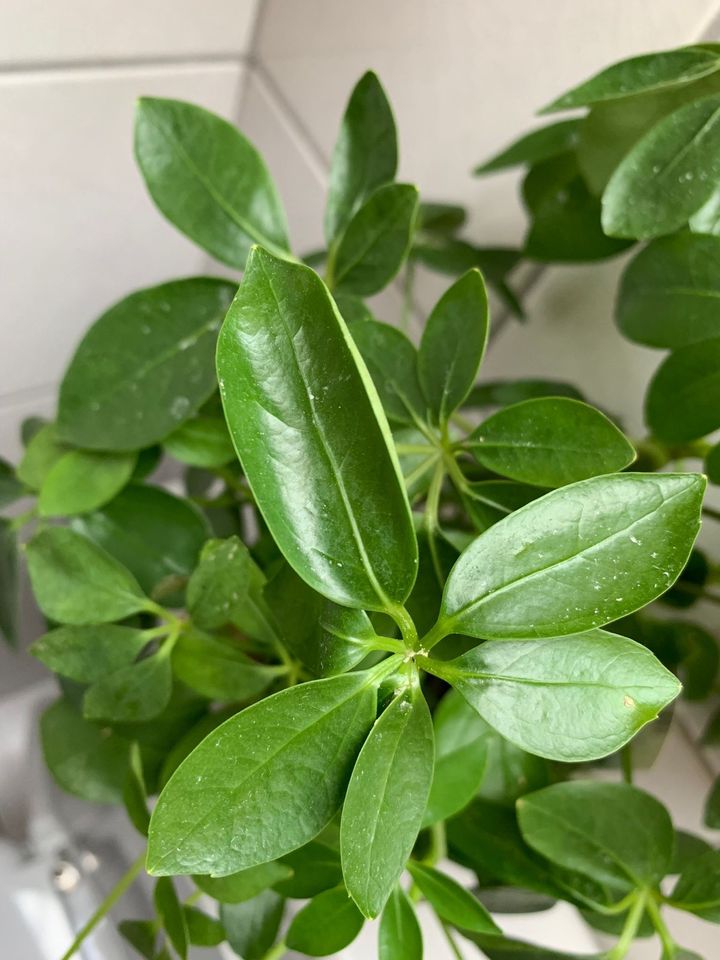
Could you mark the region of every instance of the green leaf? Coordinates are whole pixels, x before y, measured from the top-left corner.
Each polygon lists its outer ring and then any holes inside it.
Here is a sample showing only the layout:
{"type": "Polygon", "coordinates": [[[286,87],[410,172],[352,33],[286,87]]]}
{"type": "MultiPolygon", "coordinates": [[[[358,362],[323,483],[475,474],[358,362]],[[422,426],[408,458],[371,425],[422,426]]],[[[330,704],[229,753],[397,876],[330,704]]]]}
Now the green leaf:
{"type": "Polygon", "coordinates": [[[556,784],[522,798],[517,802],[518,820],[524,839],[537,851],[559,866],[585,875],[620,892],[627,892],[637,886],[654,886],[668,873],[674,849],[674,833],[669,814],[656,799],[643,791],[624,783],[603,783],[591,781],[575,781],[556,784]]]}
{"type": "Polygon", "coordinates": [[[241,903],[220,905],[220,919],[226,933],[228,943],[242,960],[262,960],[274,942],[281,922],[285,904],[284,899],[272,890],[266,890],[254,898],[241,903]]]}
{"type": "Polygon", "coordinates": [[[612,175],[602,197],[602,222],[604,231],[611,236],[647,239],[675,231],[685,225],[690,217],[705,204],[715,190],[720,179],[720,95],[703,98],[681,107],[655,125],[626,155],[612,175]]]}
{"type": "Polygon", "coordinates": [[[178,461],[193,466],[209,469],[220,467],[234,460],[235,455],[233,446],[224,421],[200,416],[185,423],[167,437],[163,443],[165,450],[178,461]]]}
{"type": "Polygon", "coordinates": [[[60,389],[57,432],[59,439],[90,450],[133,451],[159,442],[195,413],[216,388],[213,362],[217,332],[234,293],[236,285],[217,279],[201,277],[175,281],[138,291],[113,306],[96,321],[83,338],[65,374],[60,389]]]}
{"type": "Polygon", "coordinates": [[[670,895],[669,900],[673,907],[693,913],[713,923],[720,923],[720,852],[713,850],[702,854],[687,864],[670,895]]]}
{"type": "Polygon", "coordinates": [[[440,618],[433,638],[455,632],[486,639],[512,639],[567,635],[600,626],[640,608],[666,591],[685,565],[698,530],[704,478],[693,474],[666,474],[648,475],[627,473],[589,479],[551,492],[510,515],[474,540],[457,561],[445,585],[440,618]],[[630,582],[624,572],[633,570],[630,582]]]}
{"type": "Polygon", "coordinates": [[[129,743],[104,727],[86,721],[69,702],[61,698],[44,711],[40,719],[40,732],[44,760],[51,774],[61,788],[90,802],[106,804],[120,804],[122,800],[129,762],[129,743]]]}
{"type": "Polygon", "coordinates": [[[681,443],[702,437],[720,427],[720,337],[683,347],[669,354],[657,370],[649,386],[645,399],[645,418],[648,425],[658,438],[669,443],[681,443]]]}
{"type": "Polygon", "coordinates": [[[475,168],[473,174],[481,175],[521,165],[531,166],[550,158],[573,149],[576,143],[581,120],[571,119],[557,122],[540,128],[524,135],[487,161],[475,168]]]}
{"type": "Polygon", "coordinates": [[[698,836],[683,830],[675,830],[675,845],[673,859],[669,870],[670,874],[681,874],[689,862],[704,853],[712,850],[710,844],[698,836]]]}
{"type": "Polygon", "coordinates": [[[480,933],[500,933],[499,929],[483,905],[467,890],[450,877],[433,868],[411,860],[408,864],[408,870],[419,889],[441,919],[459,928],[480,933]]]}
{"type": "Polygon", "coordinates": [[[128,568],[146,592],[173,605],[170,601],[177,593],[164,590],[160,596],[157,591],[164,581],[183,583],[195,567],[202,546],[209,534],[209,527],[203,514],[190,502],[156,487],[134,484],[128,487],[110,503],[100,510],[77,518],[73,522],[73,528],[87,536],[128,568]]]}
{"type": "Polygon", "coordinates": [[[141,920],[123,920],[118,925],[118,931],[139,954],[147,960],[157,960],[156,942],[157,938],[157,932],[153,921],[141,920]]]}
{"type": "Polygon", "coordinates": [[[292,871],[292,876],[275,884],[274,888],[284,896],[296,899],[307,899],[342,883],[342,871],[339,853],[328,845],[317,841],[312,841],[283,857],[281,862],[292,871]]]}
{"type": "Polygon", "coordinates": [[[241,268],[252,243],[259,243],[280,253],[289,249],[285,216],[274,185],[262,158],[250,142],[230,123],[203,108],[181,101],[155,98],[142,98],[138,101],[135,122],[135,156],[152,198],[166,218],[210,254],[233,267],[241,268]]]}
{"type": "Polygon", "coordinates": [[[616,319],[621,332],[632,341],[655,347],[677,348],[720,336],[720,237],[695,235],[683,233],[653,240],[630,263],[623,274],[616,307],[616,319]]]}
{"type": "MultiPolygon", "coordinates": [[[[487,727],[484,743],[487,756],[485,773],[478,794],[483,799],[505,805],[513,806],[518,797],[548,785],[554,779],[552,766],[546,759],[524,751],[503,737],[476,713],[476,718],[487,727]]],[[[472,710],[463,698],[459,697],[466,706],[472,710]]]]}
{"type": "Polygon", "coordinates": [[[275,614],[285,645],[317,676],[329,676],[346,672],[359,663],[375,645],[377,638],[367,613],[339,606],[321,596],[296,575],[292,568],[285,563],[265,589],[265,595],[275,614]]]}
{"type": "Polygon", "coordinates": [[[420,203],[418,218],[418,231],[432,234],[445,235],[454,233],[464,225],[467,219],[467,212],[464,207],[454,204],[441,203],[424,201],[420,203]]]}
{"type": "Polygon", "coordinates": [[[710,197],[703,206],[698,209],[690,218],[688,222],[689,229],[695,234],[703,234],[716,235],[720,234],[720,191],[716,190],[710,197]]]}
{"type": "Polygon", "coordinates": [[[710,449],[706,456],[705,463],[705,469],[711,483],[716,484],[720,484],[720,441],[710,449]]]}
{"type": "Polygon", "coordinates": [[[412,425],[425,418],[426,403],[419,382],[417,368],[417,350],[405,334],[397,328],[371,319],[349,322],[349,329],[372,378],[386,414],[391,421],[412,425]]]}
{"type": "Polygon", "coordinates": [[[591,406],[569,398],[547,397],[529,400],[501,409],[474,430],[467,442],[475,458],[488,469],[512,479],[544,487],[557,487],[598,475],[623,470],[636,456],[631,444],[606,416],[591,406]]]}
{"type": "Polygon", "coordinates": [[[30,652],[52,671],[81,683],[92,683],[101,678],[133,663],[149,641],[143,630],[110,624],[103,625],[69,626],[56,628],[38,639],[30,648],[30,652]]]}
{"type": "Polygon", "coordinates": [[[123,667],[95,681],[86,692],[83,703],[83,715],[90,720],[109,720],[121,723],[143,723],[156,717],[168,705],[172,690],[172,673],[168,654],[164,646],[157,653],[123,667]]]}
{"type": "Polygon", "coordinates": [[[374,191],[357,211],[349,223],[338,245],[332,269],[332,288],[365,297],[376,293],[385,287],[398,272],[407,255],[417,215],[418,193],[414,186],[406,184],[387,184],[374,191]]]}
{"type": "Polygon", "coordinates": [[[606,953],[590,955],[586,953],[580,954],[562,952],[556,949],[550,949],[507,938],[483,934],[473,934],[467,936],[481,949],[488,960],[605,960],[606,953]]]}
{"type": "Polygon", "coordinates": [[[571,384],[560,381],[541,379],[522,379],[509,381],[493,381],[475,386],[464,403],[463,407],[487,407],[504,406],[542,397],[568,397],[578,400],[584,399],[580,391],[571,384]]]}
{"type": "Polygon", "coordinates": [[[33,490],[39,490],[52,467],[65,453],[67,449],[58,442],[55,424],[45,424],[38,429],[29,441],[22,458],[17,469],[17,478],[26,486],[33,490]]]}
{"type": "Polygon", "coordinates": [[[343,117],[331,164],[327,203],[325,214],[325,235],[329,245],[341,234],[362,202],[378,187],[394,180],[397,164],[397,148],[395,124],[391,108],[379,79],[373,72],[367,71],[355,86],[343,117]]]}
{"type": "Polygon", "coordinates": [[[291,877],[294,870],[278,861],[270,861],[224,877],[215,878],[207,876],[197,875],[193,879],[199,889],[221,903],[238,903],[253,899],[257,895],[291,877]]]}
{"type": "Polygon", "coordinates": [[[193,945],[206,947],[217,946],[225,940],[225,932],[221,923],[215,918],[192,906],[183,906],[183,912],[188,934],[188,942],[193,945]]]}
{"type": "Polygon", "coordinates": [[[705,825],[713,829],[720,829],[720,776],[714,782],[712,787],[706,799],[703,818],[705,825]]]}
{"type": "Polygon", "coordinates": [[[351,943],[362,929],[364,918],[342,886],[319,894],[296,914],[287,933],[286,940],[288,948],[312,956],[326,956],[335,954],[351,943]]]}
{"type": "Polygon", "coordinates": [[[379,927],[378,948],[378,960],[422,960],[423,954],[422,933],[415,914],[413,904],[400,886],[396,886],[391,894],[383,911],[379,927]]]}
{"type": "Polygon", "coordinates": [[[716,53],[697,47],[688,47],[637,56],[615,63],[567,92],[543,109],[541,113],[573,109],[608,100],[619,99],[692,81],[720,69],[720,60],[716,53]]]}
{"type": "Polygon", "coordinates": [[[10,646],[17,647],[19,642],[19,558],[17,537],[10,520],[0,517],[0,630],[5,640],[10,646]]]}
{"type": "Polygon", "coordinates": [[[38,507],[39,515],[44,517],[65,516],[88,512],[102,506],[118,494],[131,478],[137,458],[135,454],[112,454],[75,450],[66,453],[55,462],[46,475],[39,494],[38,507]]]}
{"type": "Polygon", "coordinates": [[[146,837],[149,825],[150,817],[148,806],[147,788],[145,781],[140,747],[136,741],[130,745],[128,770],[123,790],[123,802],[129,819],[141,835],[146,837]]]}
{"type": "Polygon", "coordinates": [[[465,274],[449,288],[434,307],[424,330],[418,355],[418,372],[420,383],[434,419],[445,423],[453,411],[463,403],[473,385],[486,348],[489,326],[487,295],[482,275],[474,268],[465,274]]]}
{"type": "Polygon", "coordinates": [[[566,762],[586,761],[608,755],[618,749],[680,693],[680,684],[645,647],[630,640],[597,629],[574,637],[485,643],[447,664],[429,660],[425,668],[451,683],[492,727],[509,740],[531,753],[566,762]]]}
{"type": "Polygon", "coordinates": [[[4,459],[0,458],[0,508],[10,505],[23,496],[24,492],[24,484],[17,478],[15,468],[4,459]]]}
{"type": "Polygon", "coordinates": [[[285,667],[270,666],[257,663],[244,654],[232,638],[214,637],[196,630],[188,630],[181,634],[174,648],[172,659],[173,670],[178,679],[194,690],[211,699],[241,702],[251,700],[263,692],[280,676],[287,671],[285,667]]]}
{"type": "Polygon", "coordinates": [[[351,778],[343,807],[340,835],[343,874],[349,893],[364,915],[371,919],[379,914],[402,873],[421,826],[433,775],[433,734],[431,717],[422,692],[416,687],[399,695],[377,720],[360,753],[351,778]]]}
{"type": "Polygon", "coordinates": [[[214,730],[182,763],[163,790],[152,816],[149,838],[148,869],[155,874],[199,873],[221,876],[280,857],[314,838],[330,821],[339,808],[353,764],[375,715],[375,692],[366,674],[357,673],[291,687],[243,710],[214,730]],[[322,778],[323,790],[318,792],[318,779],[322,778]]]}
{"type": "Polygon", "coordinates": [[[456,692],[451,691],[443,697],[433,716],[435,739],[435,764],[431,789],[423,822],[424,826],[449,818],[463,808],[477,792],[485,774],[487,762],[487,740],[488,728],[473,708],[456,692]]]}
{"type": "Polygon", "coordinates": [[[182,960],[187,960],[188,932],[184,912],[171,879],[167,877],[162,877],[155,883],[154,894],[154,904],[162,927],[165,931],[172,946],[182,960]]]}
{"type": "Polygon", "coordinates": [[[316,590],[337,603],[381,611],[407,598],[416,576],[416,548],[408,504],[384,415],[369,377],[323,283],[311,269],[277,260],[258,248],[251,255],[240,290],[228,314],[218,345],[218,373],[228,424],[244,470],[269,529],[289,563],[316,590]]]}
{"type": "Polygon", "coordinates": [[[500,480],[468,482],[462,491],[465,508],[476,529],[482,532],[516,510],[541,496],[544,490],[537,487],[500,480]]]}
{"type": "Polygon", "coordinates": [[[47,527],[36,533],[26,546],[27,563],[34,594],[42,612],[52,620],[73,625],[82,625],[120,620],[147,607],[148,601],[131,573],[104,550],[80,534],[68,529],[59,527],[47,527]]]}

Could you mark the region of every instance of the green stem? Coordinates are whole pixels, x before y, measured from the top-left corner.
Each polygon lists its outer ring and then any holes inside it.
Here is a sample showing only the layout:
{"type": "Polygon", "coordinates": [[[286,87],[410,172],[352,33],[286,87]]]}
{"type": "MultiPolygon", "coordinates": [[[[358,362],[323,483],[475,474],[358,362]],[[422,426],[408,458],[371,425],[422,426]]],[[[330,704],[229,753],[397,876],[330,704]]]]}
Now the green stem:
{"type": "Polygon", "coordinates": [[[452,452],[447,451],[444,455],[444,461],[445,467],[449,476],[459,493],[467,493],[470,489],[469,485],[452,452]]]}
{"type": "Polygon", "coordinates": [[[664,950],[667,955],[668,960],[671,960],[676,956],[677,946],[663,918],[658,904],[653,897],[648,897],[647,906],[647,910],[660,940],[664,950]]]}
{"type": "Polygon", "coordinates": [[[606,960],[623,960],[630,948],[635,937],[648,901],[647,893],[643,890],[637,892],[637,896],[628,914],[620,937],[615,945],[606,955],[606,960]]]}
{"type": "Polygon", "coordinates": [[[444,575],[437,548],[436,538],[439,528],[438,520],[440,496],[445,475],[445,467],[443,462],[439,462],[435,468],[426,499],[425,510],[425,525],[432,562],[436,577],[441,588],[444,586],[444,575]]]}
{"type": "Polygon", "coordinates": [[[387,612],[392,618],[400,629],[404,645],[404,650],[417,650],[419,645],[417,629],[413,620],[406,608],[401,604],[389,606],[387,612]]]}
{"type": "Polygon", "coordinates": [[[264,954],[261,960],[279,960],[287,951],[287,946],[284,941],[279,941],[264,954]]]}
{"type": "Polygon", "coordinates": [[[27,523],[34,519],[37,514],[37,504],[30,509],[19,515],[10,522],[10,528],[12,531],[16,531],[22,528],[27,523]]]}
{"type": "Polygon", "coordinates": [[[425,861],[429,866],[434,866],[446,857],[447,853],[447,845],[445,825],[443,821],[438,821],[431,826],[430,830],[431,842],[430,849],[425,861]]]}
{"type": "Polygon", "coordinates": [[[447,924],[442,920],[440,920],[440,924],[449,946],[456,960],[465,960],[447,924]]]}
{"type": "MultiPolygon", "coordinates": [[[[472,432],[475,428],[475,425],[467,417],[456,411],[451,416],[451,421],[456,424],[462,429],[468,432],[472,432]]],[[[461,441],[463,444],[465,441],[461,441]]]]}
{"type": "Polygon", "coordinates": [[[621,750],[620,756],[623,779],[625,783],[632,785],[633,781],[633,766],[632,743],[627,743],[621,750]]]}
{"type": "Polygon", "coordinates": [[[145,852],[132,865],[127,872],[110,892],[84,926],[79,931],[69,948],[62,956],[60,960],[69,960],[76,952],[87,937],[122,897],[132,885],[142,870],[145,862],[145,852]]]}

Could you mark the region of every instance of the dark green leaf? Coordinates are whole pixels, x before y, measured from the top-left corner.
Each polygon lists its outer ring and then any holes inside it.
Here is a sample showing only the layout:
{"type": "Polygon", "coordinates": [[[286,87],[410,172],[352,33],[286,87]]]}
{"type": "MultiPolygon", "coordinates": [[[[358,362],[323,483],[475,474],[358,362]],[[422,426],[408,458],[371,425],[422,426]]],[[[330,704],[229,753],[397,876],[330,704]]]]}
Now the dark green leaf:
{"type": "Polygon", "coordinates": [[[499,929],[483,905],[467,890],[450,877],[433,868],[411,860],[407,865],[410,873],[419,889],[441,919],[459,928],[480,933],[500,933],[499,929]]]}
{"type": "Polygon", "coordinates": [[[211,699],[242,702],[255,698],[265,690],[280,676],[286,672],[286,668],[259,664],[245,655],[232,638],[214,637],[196,630],[187,630],[180,635],[173,651],[172,660],[173,670],[178,679],[194,690],[211,699]]]}
{"type": "Polygon", "coordinates": [[[581,120],[571,119],[557,122],[530,132],[517,140],[487,161],[476,167],[473,171],[475,175],[482,175],[520,165],[533,165],[574,148],[581,120]]]}
{"type": "Polygon", "coordinates": [[[284,899],[272,890],[267,890],[250,900],[235,904],[220,904],[220,919],[226,933],[228,943],[242,960],[262,960],[274,941],[281,922],[285,904],[284,899]]]}
{"type": "Polygon", "coordinates": [[[66,626],[55,629],[41,637],[32,646],[30,652],[52,671],[81,683],[91,683],[134,662],[149,640],[142,630],[110,624],[86,626],[66,626]]]}
{"type": "Polygon", "coordinates": [[[585,875],[618,891],[627,892],[637,886],[654,886],[665,876],[670,867],[674,845],[674,832],[668,812],[654,797],[628,784],[576,781],[557,784],[521,798],[517,803],[518,821],[525,840],[537,851],[559,866],[585,875]]]}
{"type": "Polygon", "coordinates": [[[720,336],[720,237],[702,236],[683,233],[653,240],[630,263],[623,274],[616,309],[616,319],[621,332],[633,341],[651,346],[676,348],[720,336]]]}
{"type": "Polygon", "coordinates": [[[221,876],[280,857],[316,836],[338,811],[356,756],[375,715],[375,692],[366,675],[357,673],[289,688],[247,708],[218,727],[182,763],[163,790],[152,816],[149,839],[148,869],[155,874],[197,873],[221,876]],[[323,791],[316,789],[322,777],[323,791]]]}
{"type": "Polygon", "coordinates": [[[82,339],[60,386],[57,433],[60,439],[84,448],[100,450],[131,451],[157,443],[195,413],[216,387],[213,363],[217,331],[235,291],[235,285],[216,278],[189,278],[138,291],[116,304],[100,317],[82,339]]]}
{"type": "Polygon", "coordinates": [[[539,379],[525,379],[527,380],[494,381],[479,385],[473,388],[464,405],[464,407],[504,406],[542,397],[568,397],[579,400],[583,400],[583,396],[578,389],[571,384],[559,381],[539,379]]]}
{"type": "Polygon", "coordinates": [[[288,948],[312,956],[327,956],[339,952],[355,939],[363,925],[363,916],[349,897],[343,886],[319,894],[314,898],[294,917],[287,934],[286,940],[288,948]]]}
{"type": "Polygon", "coordinates": [[[669,443],[681,443],[703,437],[720,426],[720,337],[688,345],[668,355],[656,372],[648,389],[645,400],[645,419],[655,436],[669,443]]]}
{"type": "Polygon", "coordinates": [[[489,960],[604,960],[607,954],[571,954],[526,943],[521,941],[485,934],[472,934],[467,937],[477,944],[489,960]]]}
{"type": "Polygon", "coordinates": [[[571,637],[485,643],[451,662],[423,661],[427,669],[451,683],[492,727],[513,743],[534,754],[568,762],[592,760],[616,751],[678,695],[681,685],[646,648],[626,638],[598,630],[571,637]]]}
{"type": "Polygon", "coordinates": [[[292,876],[274,885],[275,889],[285,897],[297,899],[305,899],[310,898],[342,882],[342,869],[338,851],[321,842],[313,841],[284,856],[281,862],[292,871],[292,876]]]}
{"type": "Polygon", "coordinates": [[[15,470],[11,464],[0,457],[0,508],[4,507],[18,500],[23,495],[24,489],[23,483],[17,478],[15,470]]]}
{"type": "Polygon", "coordinates": [[[466,510],[475,527],[479,532],[483,532],[509,514],[542,495],[544,490],[534,486],[497,480],[468,482],[462,492],[466,510]]]}
{"type": "Polygon", "coordinates": [[[172,687],[172,674],[167,647],[162,647],[158,652],[139,661],[123,667],[95,681],[86,692],[83,703],[83,713],[88,720],[109,720],[121,723],[143,723],[157,716],[169,703],[172,687]]]}
{"type": "Polygon", "coordinates": [[[147,800],[147,790],[143,770],[141,753],[138,743],[134,742],[130,745],[128,770],[123,790],[123,802],[130,821],[143,836],[147,836],[150,818],[147,800]]]}
{"type": "Polygon", "coordinates": [[[188,943],[188,931],[184,913],[172,881],[169,877],[162,877],[156,881],[154,892],[154,904],[162,927],[165,931],[172,946],[182,960],[186,960],[188,943]]]}
{"type": "Polygon", "coordinates": [[[362,202],[378,187],[393,180],[397,166],[397,148],[395,124],[390,105],[378,77],[369,70],[355,86],[343,117],[331,164],[327,203],[325,214],[325,235],[329,245],[341,234],[362,202]]]}
{"type": "Polygon", "coordinates": [[[153,921],[141,920],[123,920],[118,925],[119,932],[134,948],[143,957],[147,960],[156,960],[156,948],[157,932],[153,921]]]}
{"type": "Polygon", "coordinates": [[[262,892],[292,877],[293,869],[278,861],[270,861],[224,877],[194,876],[194,880],[199,889],[221,903],[239,903],[252,899],[262,892]]]}
{"type": "Polygon", "coordinates": [[[710,566],[707,558],[703,552],[695,547],[691,552],[687,563],[673,587],[662,596],[661,601],[670,606],[683,609],[689,607],[699,601],[702,589],[706,584],[710,575],[710,566]]]}
{"type": "Polygon", "coordinates": [[[43,613],[52,620],[73,625],[100,623],[122,619],[147,607],[148,601],[131,573],[102,548],[78,533],[62,527],[49,527],[39,531],[28,543],[26,549],[27,563],[35,597],[43,613]]]}
{"type": "Polygon", "coordinates": [[[118,494],[131,478],[136,462],[136,454],[112,454],[76,450],[66,453],[56,461],[46,475],[39,494],[38,507],[39,516],[68,516],[88,512],[102,506],[118,494]]]}
{"type": "MultiPolygon", "coordinates": [[[[486,800],[505,805],[513,806],[518,797],[548,785],[554,779],[552,766],[547,760],[524,751],[503,737],[493,728],[486,724],[487,730],[484,741],[487,758],[485,772],[478,795],[486,800]]],[[[485,722],[476,714],[478,721],[485,722]]]]}
{"type": "Polygon", "coordinates": [[[44,424],[30,439],[17,469],[17,477],[26,486],[33,490],[39,490],[54,464],[65,454],[66,450],[58,441],[55,424],[44,424]]]}
{"type": "Polygon", "coordinates": [[[615,63],[567,92],[543,109],[542,113],[572,109],[608,100],[618,99],[692,81],[720,69],[720,59],[717,54],[699,47],[687,47],[638,56],[615,63]]]}
{"type": "Polygon", "coordinates": [[[698,530],[704,478],[693,474],[665,474],[649,475],[628,473],[594,478],[553,491],[506,517],[472,542],[456,563],[446,583],[439,623],[432,639],[454,632],[490,639],[555,636],[581,632],[614,620],[650,602],[670,586],[684,566],[698,530]],[[634,571],[630,582],[625,574],[628,569],[634,571]]]}
{"type": "Polygon", "coordinates": [[[503,408],[481,424],[470,436],[468,443],[476,459],[486,468],[512,479],[544,487],[556,487],[598,475],[623,470],[636,456],[631,444],[606,416],[591,406],[569,398],[546,397],[529,400],[503,408]]]}
{"type": "Polygon", "coordinates": [[[670,874],[681,874],[691,860],[713,849],[710,844],[698,836],[685,831],[675,829],[675,842],[673,858],[669,871],[670,874]]]}
{"type": "Polygon", "coordinates": [[[716,484],[720,484],[720,442],[712,447],[706,456],[705,465],[706,472],[711,483],[716,484]]]}
{"type": "Polygon", "coordinates": [[[434,234],[445,235],[454,233],[463,226],[467,218],[467,212],[462,206],[451,204],[425,201],[420,203],[418,218],[418,231],[434,234]]]}
{"type": "Polygon", "coordinates": [[[614,172],[603,194],[602,208],[602,227],[610,236],[648,239],[678,230],[711,197],[720,180],[720,98],[716,95],[691,102],[661,120],[627,154],[614,172]]]}
{"type": "Polygon", "coordinates": [[[331,278],[327,281],[332,288],[361,296],[369,296],[382,290],[398,272],[407,255],[417,215],[418,193],[414,186],[406,184],[389,184],[377,188],[356,212],[342,236],[335,256],[331,278]]]}
{"type": "Polygon", "coordinates": [[[14,647],[18,645],[19,639],[19,558],[17,537],[10,520],[0,517],[0,630],[7,643],[14,647]]]}
{"type": "Polygon", "coordinates": [[[670,902],[674,907],[691,912],[713,923],[720,923],[720,852],[713,850],[700,855],[687,864],[670,895],[670,902]]]}
{"type": "Polygon", "coordinates": [[[46,764],[56,782],[66,791],[77,795],[90,802],[112,804],[121,804],[128,767],[129,743],[106,728],[86,721],[69,702],[61,698],[44,711],[40,719],[40,730],[43,753],[46,764]]]}
{"type": "Polygon", "coordinates": [[[465,274],[449,288],[434,307],[424,330],[418,355],[418,372],[420,383],[435,421],[445,422],[454,410],[462,404],[472,387],[485,351],[489,327],[487,295],[482,275],[474,268],[465,274]]]}
{"type": "Polygon", "coordinates": [[[205,468],[215,468],[220,467],[234,460],[235,455],[233,446],[224,421],[200,416],[183,424],[166,438],[163,444],[166,451],[176,459],[189,465],[205,468]]]}
{"type": "Polygon", "coordinates": [[[379,929],[378,950],[378,960],[422,960],[423,954],[422,935],[412,903],[399,885],[395,887],[382,913],[379,929]]]}
{"type": "Polygon", "coordinates": [[[715,781],[706,799],[704,810],[704,823],[709,827],[713,829],[720,829],[720,776],[715,781]]]}
{"type": "Polygon", "coordinates": [[[241,268],[250,246],[258,242],[279,252],[289,249],[285,216],[273,183],[261,156],[247,139],[227,121],[200,107],[177,100],[142,98],[138,102],[135,121],[135,156],[152,198],[165,217],[209,253],[231,266],[241,268]]]}
{"type": "Polygon", "coordinates": [[[269,529],[288,561],[312,587],[337,603],[381,611],[406,598],[416,575],[416,549],[407,500],[382,410],[368,375],[324,286],[312,269],[276,260],[258,248],[249,259],[245,277],[222,330],[218,350],[218,370],[226,415],[243,467],[269,529]]]}
{"type": "Polygon", "coordinates": [[[225,940],[225,932],[221,923],[215,918],[191,906],[183,906],[183,911],[188,934],[189,944],[206,947],[216,946],[225,940]]]}
{"type": "Polygon", "coordinates": [[[343,807],[340,836],[343,874],[349,893],[364,915],[372,919],[381,912],[391,892],[401,875],[416,840],[423,818],[433,775],[433,734],[431,717],[422,692],[417,687],[399,695],[378,719],[360,753],[351,778],[343,807]]]}
{"type": "Polygon", "coordinates": [[[388,324],[369,319],[349,323],[349,329],[372,378],[388,418],[398,423],[413,424],[425,418],[426,402],[419,384],[417,369],[417,350],[404,333],[388,324]]]}

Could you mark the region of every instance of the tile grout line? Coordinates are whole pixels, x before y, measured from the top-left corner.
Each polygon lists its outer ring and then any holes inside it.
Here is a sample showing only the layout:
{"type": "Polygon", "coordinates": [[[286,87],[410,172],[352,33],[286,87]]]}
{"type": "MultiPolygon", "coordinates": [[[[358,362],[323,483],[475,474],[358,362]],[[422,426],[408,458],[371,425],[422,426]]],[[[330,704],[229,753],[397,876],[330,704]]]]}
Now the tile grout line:
{"type": "Polygon", "coordinates": [[[55,73],[81,73],[101,70],[126,69],[156,67],[160,68],[199,67],[215,65],[226,66],[240,66],[248,60],[247,54],[235,51],[198,54],[174,54],[142,55],[131,57],[77,58],[72,60],[20,61],[13,63],[0,64],[0,80],[6,77],[26,76],[30,77],[55,73]]]}

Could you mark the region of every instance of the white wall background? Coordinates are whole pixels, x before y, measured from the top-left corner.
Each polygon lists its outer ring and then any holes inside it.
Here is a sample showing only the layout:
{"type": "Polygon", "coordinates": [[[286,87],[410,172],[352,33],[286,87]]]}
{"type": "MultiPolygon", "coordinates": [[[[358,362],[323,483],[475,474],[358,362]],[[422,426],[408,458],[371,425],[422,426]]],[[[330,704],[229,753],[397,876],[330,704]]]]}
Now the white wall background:
{"type": "MultiPolygon", "coordinates": [[[[161,219],[149,200],[132,162],[132,110],[137,95],[152,94],[194,100],[237,122],[264,153],[286,202],[295,247],[301,252],[321,242],[322,205],[327,162],[345,100],[356,79],[368,67],[378,71],[395,107],[401,142],[401,177],[416,182],[425,197],[468,204],[472,212],[470,236],[488,244],[519,243],[524,228],[514,173],[478,181],[469,175],[472,166],[531,125],[534,111],[560,91],[612,61],[631,54],[705,38],[720,39],[713,25],[719,0],[275,0],[0,0],[0,455],[17,457],[19,421],[31,413],[52,414],[57,383],[79,337],[98,313],[132,289],[174,277],[219,268],[161,219]]],[[[640,400],[656,358],[653,352],[630,346],[615,333],[610,316],[618,264],[554,269],[542,273],[527,301],[531,321],[525,329],[505,323],[494,343],[485,368],[487,376],[546,375],[584,381],[589,398],[625,415],[630,430],[641,429],[640,400]]],[[[683,715],[653,772],[642,778],[669,802],[680,824],[696,829],[715,759],[696,752],[685,732],[698,718],[683,715]]],[[[718,929],[680,916],[676,920],[679,939],[711,960],[720,955],[718,929]]],[[[567,921],[547,931],[555,947],[572,947],[567,921]]],[[[422,282],[418,298],[425,309],[439,289],[436,280],[422,282]]],[[[400,305],[391,291],[379,304],[384,319],[392,320],[400,305]]],[[[640,946],[633,957],[656,957],[657,947],[640,946]]],[[[17,668],[17,683],[32,681],[35,673],[17,668]]]]}

